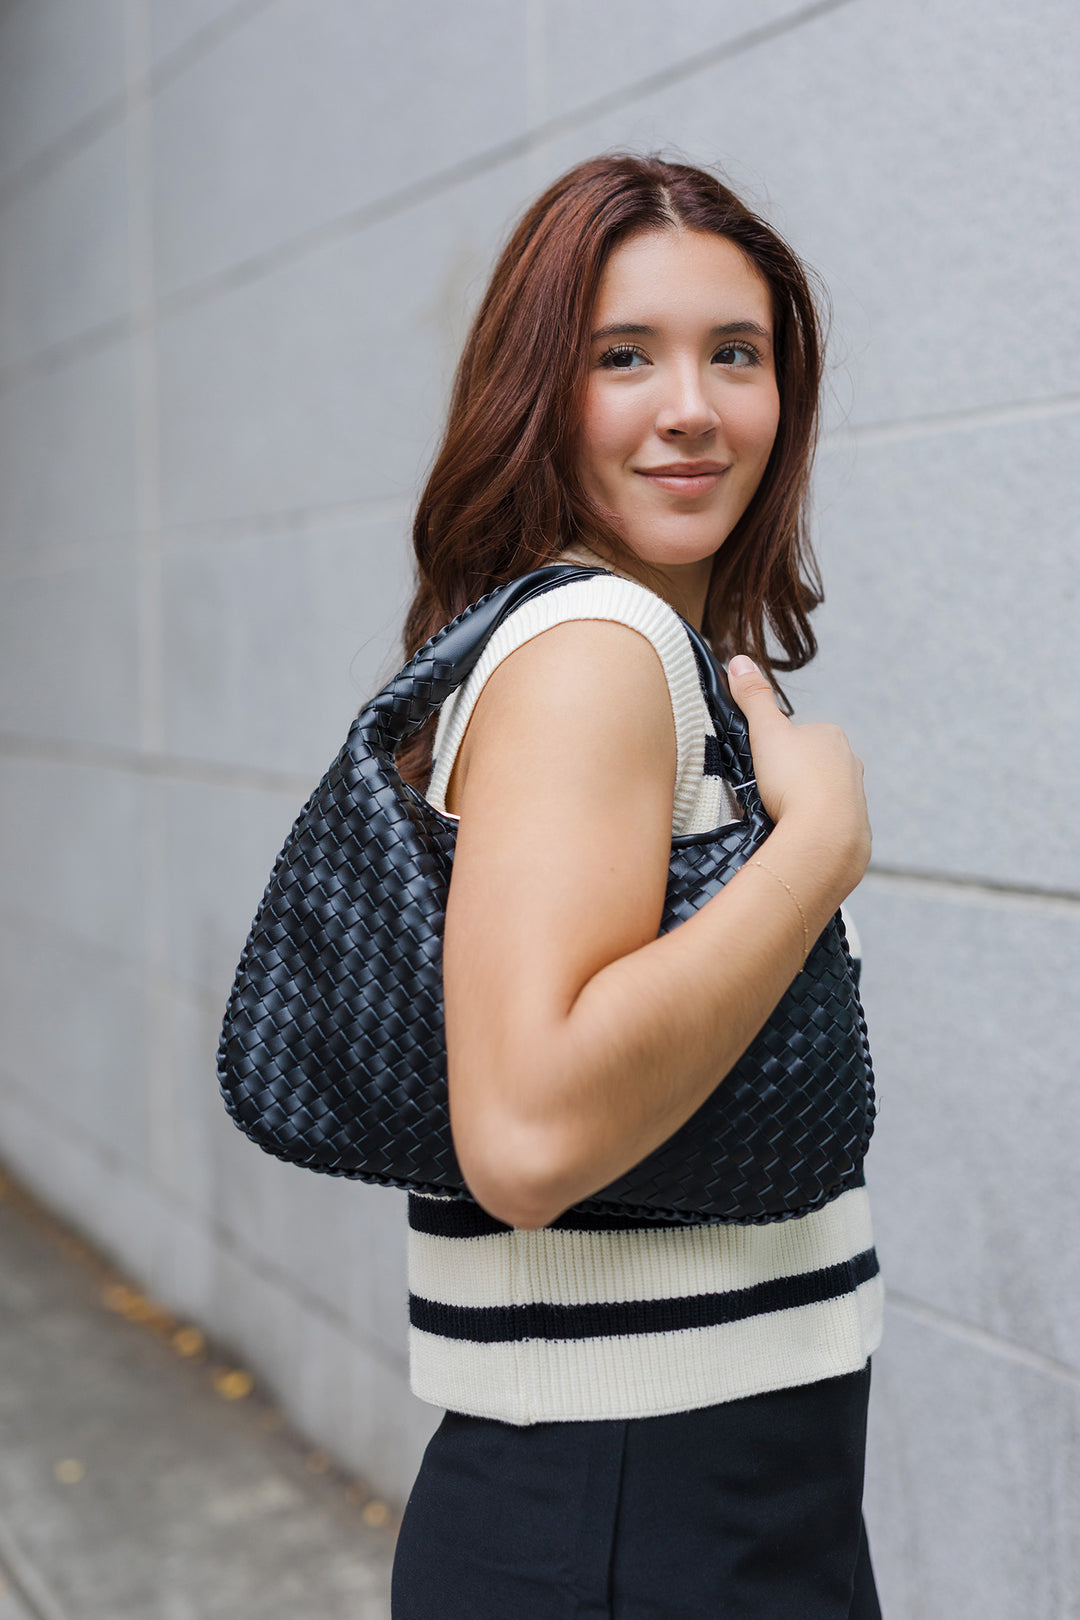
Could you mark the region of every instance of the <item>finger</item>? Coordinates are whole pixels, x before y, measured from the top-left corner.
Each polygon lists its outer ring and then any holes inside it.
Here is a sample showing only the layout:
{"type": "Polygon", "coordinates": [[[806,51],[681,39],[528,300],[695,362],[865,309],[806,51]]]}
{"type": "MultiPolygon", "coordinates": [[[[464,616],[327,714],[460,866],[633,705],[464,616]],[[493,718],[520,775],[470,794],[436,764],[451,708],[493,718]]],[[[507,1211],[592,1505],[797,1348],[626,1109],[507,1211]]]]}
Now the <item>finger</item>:
{"type": "Polygon", "coordinates": [[[735,655],[727,666],[728,683],[732,696],[752,724],[767,724],[772,717],[783,719],[770,684],[758,666],[747,655],[735,655]]]}

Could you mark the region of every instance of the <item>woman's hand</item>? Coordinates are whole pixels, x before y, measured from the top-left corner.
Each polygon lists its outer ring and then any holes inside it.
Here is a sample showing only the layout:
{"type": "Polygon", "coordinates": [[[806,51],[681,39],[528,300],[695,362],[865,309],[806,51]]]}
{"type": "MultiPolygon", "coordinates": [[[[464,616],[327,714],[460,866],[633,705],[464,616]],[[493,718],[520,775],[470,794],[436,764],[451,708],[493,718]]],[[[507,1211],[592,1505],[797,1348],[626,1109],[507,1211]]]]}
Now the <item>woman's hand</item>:
{"type": "Polygon", "coordinates": [[[731,660],[727,670],[730,692],[747,718],[757,785],[765,808],[778,828],[805,836],[821,859],[834,866],[840,901],[860,881],[870,857],[871,833],[863,785],[863,767],[841,728],[827,724],[796,725],[781,713],[767,679],[749,658],[741,654],[731,660]]]}

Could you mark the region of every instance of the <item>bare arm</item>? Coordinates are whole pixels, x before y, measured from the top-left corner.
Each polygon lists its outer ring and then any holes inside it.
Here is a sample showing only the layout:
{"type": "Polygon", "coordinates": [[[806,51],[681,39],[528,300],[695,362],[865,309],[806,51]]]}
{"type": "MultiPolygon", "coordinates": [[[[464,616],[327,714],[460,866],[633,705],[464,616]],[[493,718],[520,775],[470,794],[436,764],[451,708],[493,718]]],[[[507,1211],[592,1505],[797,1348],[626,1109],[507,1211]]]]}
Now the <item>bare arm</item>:
{"type": "MultiPolygon", "coordinates": [[[[451,802],[461,817],[447,916],[444,960],[451,1116],[456,1150],[470,1191],[489,1212],[513,1225],[537,1228],[618,1177],[670,1136],[695,1110],[750,1043],[801,965],[802,922],[791,898],[769,873],[747,867],[687,923],[658,939],[668,868],[675,761],[674,725],[662,667],[650,643],[623,625],[578,620],[550,629],[510,655],[489,679],[473,714],[451,783],[451,802]]],[[[793,727],[777,710],[764,680],[756,672],[732,684],[750,719],[759,783],[778,826],[759,854],[798,893],[813,938],[862,874],[869,848],[859,764],[835,727],[793,727]]]]}

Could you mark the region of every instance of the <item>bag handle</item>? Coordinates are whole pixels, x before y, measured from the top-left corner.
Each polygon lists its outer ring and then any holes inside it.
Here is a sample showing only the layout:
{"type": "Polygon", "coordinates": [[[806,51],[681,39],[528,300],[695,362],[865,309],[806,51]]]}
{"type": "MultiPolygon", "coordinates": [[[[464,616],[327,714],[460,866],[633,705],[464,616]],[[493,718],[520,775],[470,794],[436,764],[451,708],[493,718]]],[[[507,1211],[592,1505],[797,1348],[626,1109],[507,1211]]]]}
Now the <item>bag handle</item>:
{"type": "MultiPolygon", "coordinates": [[[[568,581],[605,575],[609,570],[557,563],[534,571],[489,592],[437,632],[361,712],[351,729],[347,745],[355,755],[372,751],[386,761],[468,677],[492,635],[508,615],[526,601],[568,581]]],[[[722,773],[730,782],[755,833],[766,834],[772,826],[758,794],[746,720],[729,695],[722,670],[704,637],[691,625],[682,619],[698,664],[703,689],[717,733],[722,773]]]]}
{"type": "Polygon", "coordinates": [[[474,603],[430,638],[381,692],[364,707],[350,731],[349,745],[356,743],[383,756],[392,755],[408,737],[416,732],[471,672],[491,636],[510,612],[531,598],[569,580],[603,574],[608,571],[565,564],[538,569],[496,589],[474,603]]]}

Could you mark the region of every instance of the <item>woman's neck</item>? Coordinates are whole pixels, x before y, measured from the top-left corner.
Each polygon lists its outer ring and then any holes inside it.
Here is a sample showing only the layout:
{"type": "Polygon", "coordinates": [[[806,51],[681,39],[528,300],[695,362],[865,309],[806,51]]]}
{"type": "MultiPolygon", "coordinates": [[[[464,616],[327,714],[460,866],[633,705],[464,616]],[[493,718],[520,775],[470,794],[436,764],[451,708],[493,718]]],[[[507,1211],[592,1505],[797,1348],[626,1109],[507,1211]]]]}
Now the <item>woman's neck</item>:
{"type": "Polygon", "coordinates": [[[563,560],[578,562],[585,566],[602,567],[617,575],[643,585],[657,594],[700,632],[702,628],[712,564],[712,557],[693,563],[673,565],[646,564],[632,555],[615,562],[600,554],[582,542],[574,542],[560,554],[563,560]]]}

